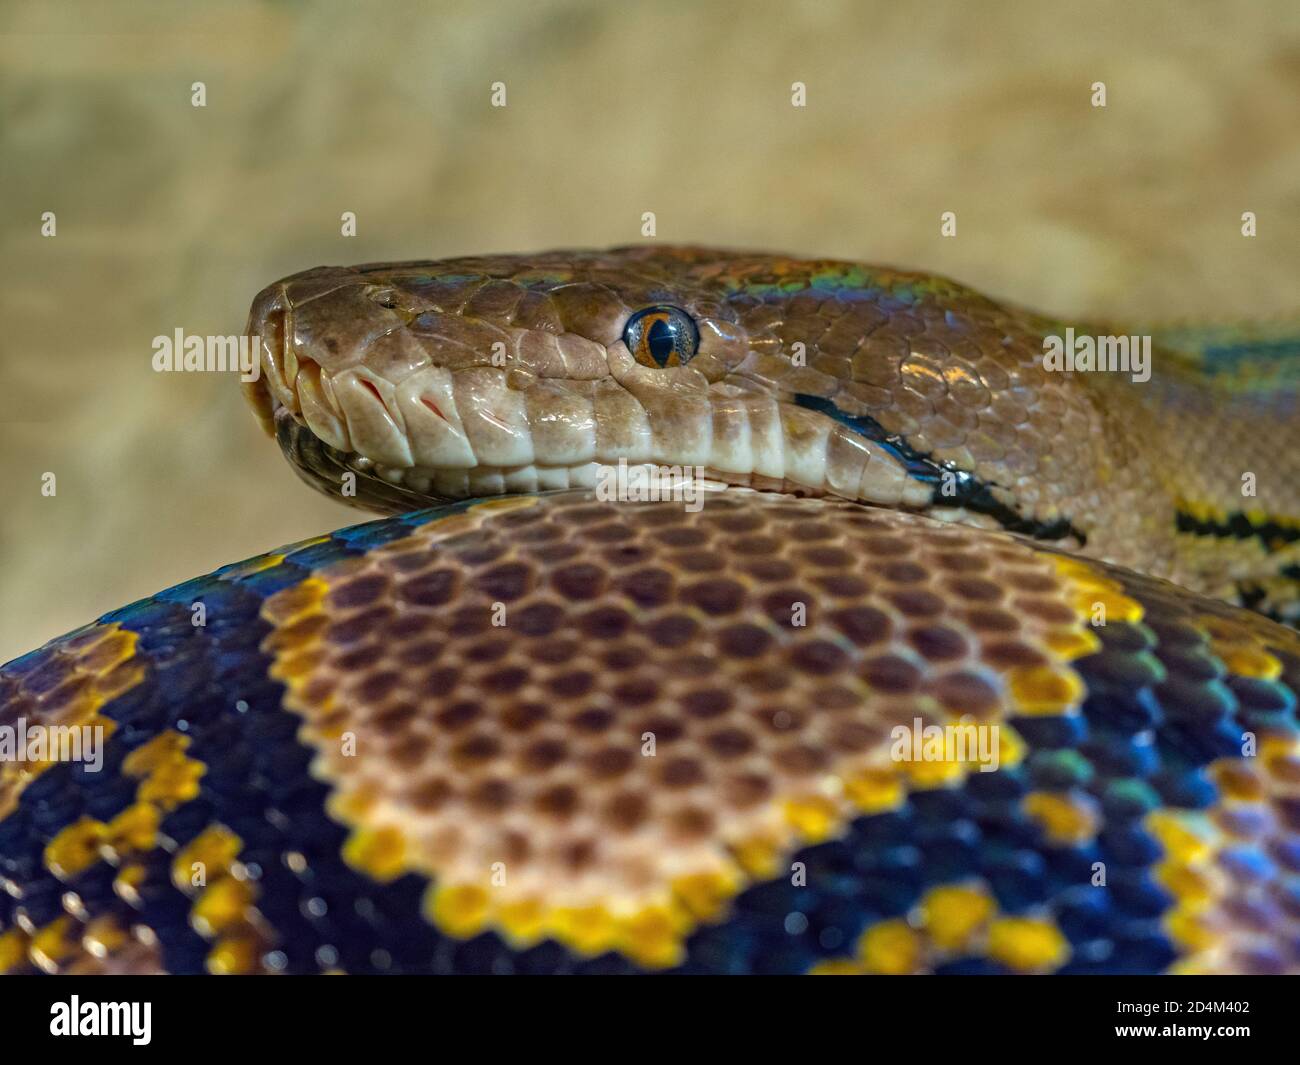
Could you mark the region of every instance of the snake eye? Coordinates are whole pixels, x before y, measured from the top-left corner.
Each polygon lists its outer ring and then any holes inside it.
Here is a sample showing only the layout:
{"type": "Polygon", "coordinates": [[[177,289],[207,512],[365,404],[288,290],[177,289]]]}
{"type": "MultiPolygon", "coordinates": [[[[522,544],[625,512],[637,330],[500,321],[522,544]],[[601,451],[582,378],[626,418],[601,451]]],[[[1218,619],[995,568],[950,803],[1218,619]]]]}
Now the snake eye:
{"type": "Polygon", "coordinates": [[[397,293],[394,289],[387,287],[373,288],[368,291],[369,298],[381,306],[390,309],[395,309],[398,305],[397,293]]]}
{"type": "Polygon", "coordinates": [[[687,363],[696,352],[699,340],[698,330],[691,316],[679,308],[671,306],[653,306],[642,310],[633,315],[625,327],[624,342],[638,363],[653,367],[677,366],[687,363]]]}

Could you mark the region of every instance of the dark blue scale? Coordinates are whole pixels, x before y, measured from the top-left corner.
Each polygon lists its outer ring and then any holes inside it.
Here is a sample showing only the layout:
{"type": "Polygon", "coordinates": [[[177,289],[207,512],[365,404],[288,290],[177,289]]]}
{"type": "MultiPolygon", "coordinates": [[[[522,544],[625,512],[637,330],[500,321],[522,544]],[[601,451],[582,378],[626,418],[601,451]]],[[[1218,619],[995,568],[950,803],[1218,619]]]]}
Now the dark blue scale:
{"type": "Polygon", "coordinates": [[[1010,725],[1032,748],[1051,748],[1074,747],[1084,742],[1090,731],[1089,719],[1083,714],[1037,717],[1014,716],[1009,720],[1010,725]]]}
{"type": "Polygon", "coordinates": [[[478,500],[466,500],[440,507],[430,508],[394,517],[366,523],[332,533],[332,538],[358,551],[364,551],[410,535],[415,528],[434,520],[463,512],[478,500]]]}
{"type": "Polygon", "coordinates": [[[331,538],[323,542],[302,548],[286,556],[284,563],[302,570],[309,571],[328,566],[344,559],[358,555],[361,551],[343,541],[331,538]]]}
{"type": "Polygon", "coordinates": [[[1147,733],[1129,734],[1105,730],[1099,730],[1080,745],[1081,752],[1101,775],[1110,778],[1128,776],[1140,777],[1149,775],[1159,767],[1159,760],[1152,736],[1147,733]]]}
{"type": "Polygon", "coordinates": [[[63,885],[49,878],[44,878],[22,885],[22,896],[16,903],[14,908],[15,920],[21,914],[24,919],[32,925],[39,928],[48,924],[63,914],[63,896],[65,889],[63,885]]]}

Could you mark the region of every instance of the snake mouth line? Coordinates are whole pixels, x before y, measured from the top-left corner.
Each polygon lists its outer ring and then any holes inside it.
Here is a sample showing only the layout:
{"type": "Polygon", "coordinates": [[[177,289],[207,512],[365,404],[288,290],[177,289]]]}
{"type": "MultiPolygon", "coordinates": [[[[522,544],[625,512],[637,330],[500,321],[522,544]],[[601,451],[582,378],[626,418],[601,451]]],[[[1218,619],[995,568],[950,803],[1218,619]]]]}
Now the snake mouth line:
{"type": "Polygon", "coordinates": [[[845,414],[828,401],[801,395],[794,397],[800,406],[823,413],[866,437],[888,448],[914,479],[932,486],[933,496],[931,502],[934,507],[953,507],[991,518],[1004,529],[1044,541],[1074,541],[1078,547],[1086,546],[1087,536],[1065,517],[1049,522],[1027,518],[1009,504],[998,498],[994,487],[967,471],[918,451],[898,435],[889,433],[872,418],[845,414]],[[944,490],[946,484],[951,486],[951,491],[944,490]]]}

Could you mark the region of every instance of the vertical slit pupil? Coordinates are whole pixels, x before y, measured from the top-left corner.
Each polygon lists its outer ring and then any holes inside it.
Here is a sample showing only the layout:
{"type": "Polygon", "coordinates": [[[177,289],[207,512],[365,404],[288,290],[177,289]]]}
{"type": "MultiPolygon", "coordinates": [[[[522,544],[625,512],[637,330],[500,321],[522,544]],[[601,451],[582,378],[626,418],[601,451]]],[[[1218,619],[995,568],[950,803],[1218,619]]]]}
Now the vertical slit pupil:
{"type": "Polygon", "coordinates": [[[647,337],[647,345],[650,353],[656,361],[663,365],[675,350],[676,331],[667,319],[658,319],[651,325],[647,337]]]}

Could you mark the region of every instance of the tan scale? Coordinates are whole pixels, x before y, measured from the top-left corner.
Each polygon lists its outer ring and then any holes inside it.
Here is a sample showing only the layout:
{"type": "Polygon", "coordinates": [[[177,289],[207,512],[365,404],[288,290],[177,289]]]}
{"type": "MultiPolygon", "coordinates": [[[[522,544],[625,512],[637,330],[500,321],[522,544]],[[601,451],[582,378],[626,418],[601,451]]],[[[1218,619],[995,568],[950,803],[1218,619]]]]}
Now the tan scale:
{"type": "Polygon", "coordinates": [[[909,789],[957,784],[974,764],[891,759],[891,730],[914,722],[998,725],[999,758],[1016,762],[1023,746],[1004,720],[1010,713],[1075,713],[1083,687],[1068,661],[1097,647],[1085,610],[1099,594],[1130,614],[1141,609],[1107,580],[1007,536],[981,536],[905,513],[861,509],[846,502],[758,495],[737,490],[711,499],[695,514],[672,502],[610,508],[582,492],[488,502],[417,528],[410,536],[324,569],[265,603],[273,675],[287,682],[286,706],[305,717],[301,736],[318,750],[313,772],[334,784],[330,812],[355,828],[345,857],[380,880],[417,870],[433,880],[427,913],[439,927],[459,937],[496,927],[521,946],[550,936],[585,954],[617,949],[648,965],[671,965],[692,926],[725,916],[729,900],[750,879],[781,875],[784,860],[799,844],[831,837],[853,816],[897,806],[909,789]]]}

